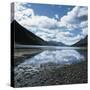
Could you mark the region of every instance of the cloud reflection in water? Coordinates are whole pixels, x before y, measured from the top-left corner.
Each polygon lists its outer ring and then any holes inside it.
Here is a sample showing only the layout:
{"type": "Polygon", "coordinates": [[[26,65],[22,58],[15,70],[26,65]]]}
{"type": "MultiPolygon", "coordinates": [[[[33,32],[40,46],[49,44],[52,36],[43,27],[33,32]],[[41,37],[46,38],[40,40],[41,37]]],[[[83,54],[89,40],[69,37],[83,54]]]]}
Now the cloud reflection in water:
{"type": "Polygon", "coordinates": [[[73,50],[47,50],[45,51],[44,51],[41,53],[37,55],[32,58],[25,60],[26,61],[21,64],[24,65],[22,64],[27,65],[33,65],[39,67],[40,67],[41,64],[45,64],[52,63],[56,64],[65,65],[76,63],[80,62],[81,61],[85,60],[85,57],[78,52],[79,51],[73,50]]]}

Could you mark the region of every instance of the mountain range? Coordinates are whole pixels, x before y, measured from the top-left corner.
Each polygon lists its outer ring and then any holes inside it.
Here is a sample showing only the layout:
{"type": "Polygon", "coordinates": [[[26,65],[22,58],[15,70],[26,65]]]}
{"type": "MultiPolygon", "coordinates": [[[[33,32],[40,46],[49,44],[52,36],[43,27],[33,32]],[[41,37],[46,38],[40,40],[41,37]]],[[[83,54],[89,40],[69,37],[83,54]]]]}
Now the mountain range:
{"type": "Polygon", "coordinates": [[[14,40],[16,41],[13,41],[17,44],[30,45],[47,45],[47,42],[37,36],[22,26],[15,20],[11,23],[11,27],[13,28],[14,32],[14,40]]]}
{"type": "Polygon", "coordinates": [[[83,39],[82,39],[78,42],[71,46],[87,46],[88,44],[87,45],[88,40],[88,36],[87,36],[83,39]]]}
{"type": "MultiPolygon", "coordinates": [[[[31,32],[29,31],[31,30],[28,30],[22,26],[15,20],[13,20],[11,24],[11,26],[14,32],[14,38],[15,42],[14,40],[15,44],[29,45],[47,45],[51,46],[49,45],[54,46],[68,46],[60,42],[50,41],[46,42],[48,41],[45,41],[31,32]]],[[[87,40],[88,36],[84,37],[86,38],[80,40],[80,41],[73,45],[70,46],[87,46],[87,40]]]]}

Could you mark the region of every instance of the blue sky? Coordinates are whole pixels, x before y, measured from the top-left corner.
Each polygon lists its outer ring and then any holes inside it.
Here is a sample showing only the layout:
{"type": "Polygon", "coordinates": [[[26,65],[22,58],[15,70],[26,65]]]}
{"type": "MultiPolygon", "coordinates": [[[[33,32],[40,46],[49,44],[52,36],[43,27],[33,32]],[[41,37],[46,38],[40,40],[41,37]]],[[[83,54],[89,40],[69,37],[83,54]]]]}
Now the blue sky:
{"type": "Polygon", "coordinates": [[[32,32],[43,39],[47,41],[54,41],[61,42],[67,45],[71,45],[74,44],[87,36],[88,30],[88,18],[87,20],[88,14],[88,8],[84,6],[75,6],[59,5],[42,4],[41,4],[21,3],[15,3],[15,18],[19,23],[30,31],[32,32]]]}
{"type": "Polygon", "coordinates": [[[61,5],[63,6],[55,5],[41,4],[37,5],[39,4],[32,4],[28,3],[28,4],[23,5],[28,8],[31,8],[35,11],[35,15],[46,16],[51,17],[49,18],[53,18],[55,15],[56,14],[60,15],[59,16],[60,19],[63,15],[67,14],[68,11],[73,10],[71,9],[75,6],[71,6],[61,5]],[[60,14],[60,12],[61,12],[61,13],[60,14]]]}

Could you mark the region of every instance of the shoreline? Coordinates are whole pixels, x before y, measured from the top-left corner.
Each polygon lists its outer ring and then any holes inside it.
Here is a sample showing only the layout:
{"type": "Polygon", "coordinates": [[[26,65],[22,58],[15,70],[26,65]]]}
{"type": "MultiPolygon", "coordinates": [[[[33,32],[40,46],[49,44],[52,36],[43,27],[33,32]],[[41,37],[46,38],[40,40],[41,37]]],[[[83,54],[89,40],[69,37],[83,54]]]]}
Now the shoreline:
{"type": "Polygon", "coordinates": [[[83,61],[81,62],[76,64],[68,65],[67,65],[63,67],[59,67],[58,65],[58,68],[55,64],[52,69],[50,66],[45,66],[45,65],[39,68],[40,69],[30,66],[22,66],[18,67],[18,69],[17,74],[15,71],[15,87],[21,87],[36,86],[43,86],[56,85],[71,84],[86,83],[88,82],[87,77],[88,77],[87,74],[88,76],[87,71],[87,61],[83,61]],[[47,67],[48,68],[43,68],[43,67],[47,67]]]}

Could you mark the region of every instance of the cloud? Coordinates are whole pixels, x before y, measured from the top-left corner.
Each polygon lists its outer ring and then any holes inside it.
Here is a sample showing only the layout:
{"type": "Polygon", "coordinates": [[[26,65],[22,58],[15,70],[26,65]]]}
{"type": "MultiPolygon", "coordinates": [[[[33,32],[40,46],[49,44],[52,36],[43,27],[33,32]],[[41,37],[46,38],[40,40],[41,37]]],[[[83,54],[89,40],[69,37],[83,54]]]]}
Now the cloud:
{"type": "Polygon", "coordinates": [[[66,14],[68,15],[63,16],[60,20],[59,25],[62,26],[67,27],[68,30],[73,30],[79,27],[79,24],[83,21],[87,20],[88,13],[87,15],[88,11],[87,7],[74,7],[71,11],[66,14]]]}
{"type": "Polygon", "coordinates": [[[26,19],[31,17],[31,19],[34,15],[34,11],[30,8],[27,8],[23,6],[25,3],[15,3],[15,18],[17,21],[26,20],[26,19]]]}
{"type": "Polygon", "coordinates": [[[56,28],[57,19],[56,21],[54,18],[50,18],[46,16],[42,16],[34,15],[34,10],[33,9],[24,7],[24,4],[23,6],[24,3],[15,3],[15,18],[18,22],[19,20],[19,23],[25,26],[33,26],[43,28],[50,28],[48,29],[56,28]]]}
{"type": "Polygon", "coordinates": [[[88,17],[87,19],[88,15],[88,8],[86,7],[74,7],[71,11],[67,13],[68,14],[64,16],[60,19],[60,23],[59,21],[58,24],[60,27],[66,27],[68,31],[76,32],[76,30],[78,30],[78,34],[76,36],[72,37],[68,37],[68,41],[67,38],[66,36],[64,36],[63,40],[64,38],[66,39],[62,41],[63,43],[68,44],[68,45],[73,44],[77,42],[81,39],[85,38],[85,37],[88,33],[88,19],[87,21],[88,17]],[[70,42],[71,40],[71,44],[70,42]]]}
{"type": "Polygon", "coordinates": [[[55,14],[55,19],[59,19],[59,15],[57,14],[55,14]]]}
{"type": "Polygon", "coordinates": [[[24,5],[28,3],[15,3],[15,19],[23,26],[32,32],[39,36],[43,39],[47,41],[54,41],[61,42],[67,45],[71,45],[76,43],[77,42],[81,39],[85,38],[85,37],[88,33],[88,9],[87,7],[83,7],[79,6],[77,8],[77,6],[72,9],[72,10],[67,12],[67,14],[60,18],[58,14],[54,14],[56,15],[52,18],[51,18],[47,16],[43,16],[35,15],[35,11],[31,8],[33,7],[31,5],[28,9],[28,7],[24,7],[26,6],[24,5]],[[76,33],[77,32],[79,33],[76,33]]]}

